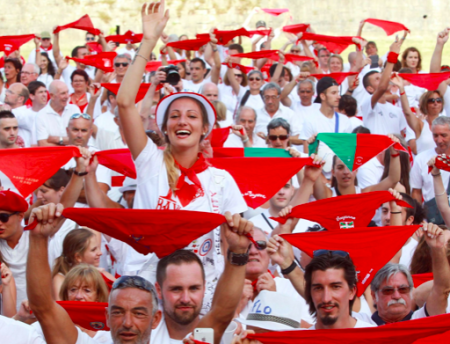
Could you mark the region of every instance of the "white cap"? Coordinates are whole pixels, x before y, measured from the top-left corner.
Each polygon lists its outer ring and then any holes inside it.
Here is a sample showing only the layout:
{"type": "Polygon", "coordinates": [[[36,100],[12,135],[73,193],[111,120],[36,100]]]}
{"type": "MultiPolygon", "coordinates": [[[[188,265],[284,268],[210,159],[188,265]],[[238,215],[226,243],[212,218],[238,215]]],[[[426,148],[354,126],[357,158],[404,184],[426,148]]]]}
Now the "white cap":
{"type": "Polygon", "coordinates": [[[122,194],[123,193],[127,191],[136,191],[137,185],[137,181],[138,180],[127,177],[126,177],[123,183],[122,187],[119,188],[119,190],[122,194]]]}
{"type": "Polygon", "coordinates": [[[167,96],[161,99],[156,108],[156,121],[159,128],[162,132],[162,128],[164,117],[164,115],[172,102],[179,98],[183,97],[187,97],[195,99],[203,104],[207,112],[209,124],[209,128],[207,134],[204,136],[208,136],[213,129],[216,121],[216,112],[214,107],[208,99],[202,95],[197,93],[189,92],[179,92],[167,96]]]}
{"type": "Polygon", "coordinates": [[[271,331],[279,331],[300,329],[301,311],[302,305],[299,301],[281,293],[262,290],[254,300],[252,309],[250,311],[246,319],[236,318],[234,320],[239,322],[248,326],[252,326],[271,331]]]}

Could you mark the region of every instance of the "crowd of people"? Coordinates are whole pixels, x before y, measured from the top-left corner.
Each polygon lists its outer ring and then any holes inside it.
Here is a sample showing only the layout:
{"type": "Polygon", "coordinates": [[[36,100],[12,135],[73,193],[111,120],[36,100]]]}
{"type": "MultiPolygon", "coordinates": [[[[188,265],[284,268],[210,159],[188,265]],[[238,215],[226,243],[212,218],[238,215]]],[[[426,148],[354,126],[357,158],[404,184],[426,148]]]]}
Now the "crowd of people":
{"type": "MultiPolygon", "coordinates": [[[[420,50],[407,45],[407,30],[394,38],[388,52],[379,52],[376,43],[363,38],[364,20],[348,44],[357,47],[346,56],[332,39],[309,40],[307,35],[316,34],[310,24],[298,32],[271,28],[258,19],[255,30],[245,26],[241,32],[252,33],[252,56],[242,47],[243,33],[226,40],[227,32],[214,29],[195,38],[168,32],[169,12],[163,1],[142,4],[142,38],[122,45],[86,28],[86,42],[72,43],[71,63],[59,50],[65,33],[55,30],[34,36],[35,49],[26,60],[18,50],[4,52],[0,82],[0,157],[31,151],[34,155],[48,148],[77,147],[77,154],[48,178],[35,175],[39,187],[25,195],[15,177],[26,176],[26,164],[16,167],[14,177],[0,166],[0,334],[5,343],[115,343],[170,344],[181,343],[264,344],[255,335],[281,331],[368,328],[441,316],[449,312],[450,276],[450,90],[450,67],[442,65],[443,49],[449,38],[450,28],[438,33],[429,69],[423,65],[420,50]],[[64,212],[73,208],[86,212],[98,208],[112,210],[127,220],[171,212],[178,223],[162,222],[161,240],[172,241],[176,247],[193,227],[205,225],[207,212],[223,216],[222,224],[203,233],[188,245],[164,255],[146,254],[124,241],[132,238],[137,244],[143,237],[131,232],[125,236],[80,224],[64,212]],[[248,206],[241,184],[225,169],[213,167],[219,153],[260,148],[260,157],[284,156],[306,162],[255,210],[248,206]],[[382,198],[373,215],[354,235],[354,246],[329,246],[317,238],[312,251],[294,242],[350,232],[370,211],[362,196],[382,198]],[[126,176],[100,163],[97,153],[117,149],[131,153],[137,178],[126,176]],[[376,227],[386,244],[369,252],[358,252],[358,235],[376,227]],[[354,153],[354,168],[342,152],[357,148],[360,137],[390,142],[378,151],[376,141],[360,156],[354,153]],[[111,73],[89,64],[87,58],[114,51],[111,73]],[[294,214],[304,206],[322,209],[323,220],[294,214]],[[421,88],[409,79],[432,82],[430,72],[441,81],[437,88],[421,88]],[[363,275],[360,260],[373,261],[380,266],[363,275]],[[324,219],[331,214],[339,224],[337,232],[324,219]],[[284,45],[278,50],[271,49],[275,39],[284,45]],[[319,137],[330,133],[334,144],[319,137]],[[250,66],[243,65],[244,57],[250,57],[250,66]],[[408,234],[395,237],[396,229],[408,234]]],[[[275,178],[261,181],[265,186],[275,182],[280,158],[273,158],[269,171],[275,178]]],[[[434,334],[450,332],[450,326],[435,330],[434,334]]],[[[259,178],[256,169],[248,178],[259,178]]],[[[50,154],[44,159],[58,159],[50,154]]]]}

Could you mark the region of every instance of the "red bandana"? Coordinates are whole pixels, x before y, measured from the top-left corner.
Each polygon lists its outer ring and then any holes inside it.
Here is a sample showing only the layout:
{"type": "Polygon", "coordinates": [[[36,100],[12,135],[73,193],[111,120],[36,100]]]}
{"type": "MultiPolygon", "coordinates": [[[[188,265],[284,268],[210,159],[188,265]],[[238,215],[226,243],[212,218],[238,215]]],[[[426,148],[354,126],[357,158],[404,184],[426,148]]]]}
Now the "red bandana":
{"type": "Polygon", "coordinates": [[[81,156],[77,147],[73,146],[65,147],[42,147],[24,148],[4,149],[0,150],[0,169],[11,181],[23,197],[27,197],[30,194],[50,178],[64,165],[73,157],[77,156],[81,156]]]}
{"type": "Polygon", "coordinates": [[[106,316],[105,311],[108,307],[108,303],[92,302],[68,301],[57,301],[57,303],[65,309],[70,317],[73,323],[82,327],[88,330],[95,331],[103,330],[104,331],[108,331],[110,330],[106,322],[106,316]]]}
{"type": "MultiPolygon", "coordinates": [[[[270,218],[284,225],[289,218],[301,218],[320,223],[325,228],[329,231],[335,231],[340,229],[365,227],[369,224],[376,211],[383,203],[395,200],[391,193],[387,191],[377,191],[360,194],[346,195],[336,197],[328,198],[300,205],[294,207],[289,215],[285,217],[270,218]]],[[[408,208],[412,208],[409,204],[404,201],[396,201],[397,205],[408,208]]]]}
{"type": "Polygon", "coordinates": [[[309,75],[312,76],[318,79],[320,79],[326,76],[326,77],[330,77],[334,79],[339,85],[349,76],[357,75],[359,73],[355,72],[337,72],[339,73],[321,74],[313,74],[309,75]]]}
{"type": "Polygon", "coordinates": [[[261,8],[261,10],[268,14],[275,16],[278,16],[283,13],[289,12],[289,9],[285,8],[286,9],[275,9],[261,8]]]}
{"type": "Polygon", "coordinates": [[[193,241],[219,226],[225,222],[225,217],[220,214],[193,211],[179,210],[118,209],[86,208],[68,208],[63,211],[63,216],[72,220],[82,226],[86,226],[115,238],[131,246],[138,252],[145,255],[150,253],[154,253],[161,258],[187,246],[193,241]]]}
{"type": "MultiPolygon", "coordinates": [[[[142,100],[145,96],[148,90],[151,85],[150,83],[141,83],[138,92],[136,96],[135,103],[137,103],[142,100]]],[[[118,92],[121,84],[119,83],[101,83],[101,86],[112,92],[117,95],[118,92]]],[[[163,84],[159,84],[156,88],[156,92],[157,91],[163,88],[163,84]]]]}
{"type": "Polygon", "coordinates": [[[363,227],[347,229],[331,232],[309,232],[294,234],[282,234],[281,236],[294,246],[312,257],[315,250],[323,249],[330,250],[342,250],[348,252],[358,272],[357,295],[361,296],[379,269],[380,269],[401,249],[404,244],[421,225],[415,225],[413,226],[371,227],[363,227]]]}
{"type": "Polygon", "coordinates": [[[407,27],[400,23],[389,21],[370,18],[364,20],[364,22],[370,23],[383,29],[386,33],[389,36],[395,33],[395,32],[402,31],[402,30],[410,32],[410,31],[407,27]]]}
{"type": "Polygon", "coordinates": [[[211,147],[223,147],[223,145],[230,135],[230,128],[232,127],[224,127],[226,128],[221,128],[213,129],[210,134],[209,139],[211,143],[211,147]]]}
{"type": "Polygon", "coordinates": [[[122,149],[116,149],[100,151],[97,152],[93,155],[97,156],[99,164],[103,165],[108,168],[125,176],[135,179],[137,178],[135,166],[130,152],[128,148],[122,149]]]}
{"type": "MultiPolygon", "coordinates": [[[[295,331],[271,332],[267,332],[259,334],[249,334],[246,338],[257,340],[265,344],[283,344],[304,343],[325,344],[334,343],[357,344],[363,343],[394,344],[427,343],[416,341],[419,339],[438,334],[446,335],[446,340],[448,337],[448,328],[450,321],[450,314],[443,314],[445,315],[434,316],[389,324],[377,327],[342,329],[334,329],[295,331]]],[[[444,343],[448,341],[438,341],[429,342],[432,343],[444,343]]]]}
{"type": "Polygon", "coordinates": [[[92,66],[101,70],[105,72],[105,73],[109,73],[114,71],[114,59],[118,54],[115,52],[103,52],[93,55],[88,55],[84,57],[86,58],[81,59],[77,58],[73,58],[66,56],[66,59],[81,63],[85,65],[92,66]]]}
{"type": "MultiPolygon", "coordinates": [[[[438,155],[435,160],[435,165],[438,169],[446,171],[450,171],[450,156],[443,154],[439,155],[438,155]]],[[[429,165],[428,169],[428,173],[430,173],[432,171],[433,167],[429,165]]]]}
{"type": "Polygon", "coordinates": [[[125,44],[129,44],[140,43],[142,40],[143,34],[136,34],[130,30],[129,30],[122,35],[112,35],[105,37],[106,42],[112,41],[118,43],[125,44]]]}
{"type": "MultiPolygon", "coordinates": [[[[297,54],[286,53],[285,56],[285,63],[289,62],[302,61],[309,61],[314,60],[314,58],[306,56],[296,55],[297,54]]],[[[276,57],[274,56],[273,60],[278,61],[279,61],[279,56],[277,55],[276,57]]]]}
{"type": "Polygon", "coordinates": [[[310,24],[296,24],[292,25],[283,26],[282,31],[287,32],[294,34],[297,34],[301,32],[303,33],[307,31],[307,30],[310,26],[310,24]]]}
{"type": "Polygon", "coordinates": [[[69,28],[81,30],[86,31],[94,35],[98,35],[102,32],[98,29],[94,28],[94,26],[89,16],[90,15],[85,15],[79,19],[71,23],[61,26],[57,26],[53,32],[53,33],[57,33],[63,30],[69,29],[69,28]]]}
{"type": "Polygon", "coordinates": [[[180,170],[181,174],[178,179],[176,187],[176,195],[178,196],[179,200],[183,207],[187,206],[190,202],[196,198],[204,196],[204,191],[202,187],[201,183],[196,174],[203,172],[210,166],[201,153],[200,152],[198,159],[191,168],[185,168],[180,165],[176,162],[177,166],[180,170]]]}
{"type": "Polygon", "coordinates": [[[330,36],[322,35],[306,32],[305,32],[301,38],[301,40],[311,40],[323,45],[331,52],[335,54],[339,54],[343,51],[350,45],[357,45],[359,50],[361,47],[353,42],[352,40],[354,37],[363,39],[361,37],[353,36],[330,36]]]}
{"type": "Polygon", "coordinates": [[[87,42],[86,45],[93,56],[94,55],[103,52],[103,49],[101,44],[97,42],[87,42]]]}
{"type": "Polygon", "coordinates": [[[231,41],[234,38],[240,36],[244,36],[248,37],[249,35],[248,31],[244,28],[242,26],[242,28],[235,30],[214,30],[214,33],[218,41],[217,45],[224,45],[231,41]]]}
{"type": "Polygon", "coordinates": [[[53,46],[51,42],[50,45],[46,48],[45,48],[41,45],[40,44],[40,49],[45,52],[47,52],[51,50],[52,50],[53,46]]]}
{"type": "Polygon", "coordinates": [[[267,36],[272,32],[272,31],[271,27],[270,29],[263,29],[257,30],[259,29],[253,30],[247,30],[248,34],[248,38],[249,36],[250,38],[256,35],[267,36]]]}
{"type": "Polygon", "coordinates": [[[27,34],[27,35],[5,36],[0,36],[0,51],[4,51],[6,55],[8,55],[13,52],[19,49],[22,45],[35,38],[35,34],[27,34]]]}
{"type": "Polygon", "coordinates": [[[430,273],[414,274],[412,276],[415,289],[416,288],[422,284],[431,280],[433,280],[433,274],[431,271],[430,273]]]}
{"type": "MultiPolygon", "coordinates": [[[[161,61],[148,61],[146,65],[146,71],[149,72],[157,71],[159,67],[163,66],[161,61]]],[[[167,64],[170,65],[170,64],[175,65],[182,62],[186,62],[186,59],[183,59],[179,60],[171,60],[167,61],[167,64]]]]}
{"type": "Polygon", "coordinates": [[[258,51],[246,53],[242,53],[231,55],[232,56],[244,58],[253,59],[270,58],[268,59],[278,58],[278,50],[260,50],[262,51],[258,51]]]}
{"type": "Polygon", "coordinates": [[[236,63],[225,63],[225,62],[221,64],[229,67],[230,64],[232,69],[233,68],[240,70],[244,73],[247,74],[251,71],[255,69],[255,67],[251,66],[246,66],[236,63]]]}
{"type": "MultiPolygon", "coordinates": [[[[399,76],[416,86],[425,88],[430,91],[437,90],[441,82],[442,82],[450,78],[450,72],[446,72],[442,73],[422,73],[418,74],[400,73],[397,75],[399,76]]],[[[394,74],[391,76],[393,77],[396,75],[394,74]]]]}
{"type": "Polygon", "coordinates": [[[445,343],[445,342],[449,343],[450,341],[450,331],[448,331],[443,333],[430,336],[419,339],[415,341],[414,340],[414,344],[428,344],[445,343]]]}
{"type": "Polygon", "coordinates": [[[198,51],[201,47],[205,45],[210,41],[209,35],[208,33],[208,37],[196,39],[189,40],[185,40],[173,42],[170,42],[166,45],[177,49],[187,50],[194,51],[198,51]]]}

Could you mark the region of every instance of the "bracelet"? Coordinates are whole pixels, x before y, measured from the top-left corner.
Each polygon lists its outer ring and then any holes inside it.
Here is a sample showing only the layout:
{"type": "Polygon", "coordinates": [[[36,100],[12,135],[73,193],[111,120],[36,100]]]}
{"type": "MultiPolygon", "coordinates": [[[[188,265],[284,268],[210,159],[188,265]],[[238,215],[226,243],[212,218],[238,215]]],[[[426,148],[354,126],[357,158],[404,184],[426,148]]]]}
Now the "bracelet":
{"type": "Polygon", "coordinates": [[[84,176],[88,174],[88,172],[78,172],[75,170],[73,170],[73,173],[78,176],[80,177],[84,176]]]}
{"type": "Polygon", "coordinates": [[[446,191],[443,192],[439,194],[435,195],[435,197],[444,195],[445,193],[446,195],[446,191]]]}
{"type": "Polygon", "coordinates": [[[390,212],[390,214],[401,214],[401,212],[390,212]]]}
{"type": "Polygon", "coordinates": [[[391,157],[395,157],[394,158],[399,156],[401,154],[399,153],[395,154],[391,154],[391,157]]]}
{"type": "Polygon", "coordinates": [[[389,52],[388,56],[387,57],[387,62],[392,63],[394,64],[398,62],[398,58],[399,54],[394,52],[389,52]]]}
{"type": "Polygon", "coordinates": [[[143,56],[139,54],[134,55],[142,58],[148,62],[149,62],[149,60],[143,56]]]}
{"type": "Polygon", "coordinates": [[[242,143],[245,143],[249,141],[249,137],[246,138],[248,139],[242,140],[242,143]]]}
{"type": "Polygon", "coordinates": [[[354,92],[354,89],[350,90],[349,88],[347,91],[348,92],[351,94],[354,92]]]}
{"type": "Polygon", "coordinates": [[[439,173],[435,174],[430,174],[434,177],[436,177],[441,175],[440,171],[439,173]]]}
{"type": "Polygon", "coordinates": [[[283,275],[287,275],[293,271],[297,266],[297,265],[294,260],[291,265],[285,269],[281,269],[281,271],[283,275]]]}
{"type": "Polygon", "coordinates": [[[212,49],[213,52],[217,52],[218,51],[217,47],[216,49],[212,49]]]}
{"type": "Polygon", "coordinates": [[[36,49],[36,52],[40,52],[40,49],[36,49]]]}
{"type": "Polygon", "coordinates": [[[400,96],[405,95],[405,91],[404,90],[401,94],[400,92],[400,96]]]}

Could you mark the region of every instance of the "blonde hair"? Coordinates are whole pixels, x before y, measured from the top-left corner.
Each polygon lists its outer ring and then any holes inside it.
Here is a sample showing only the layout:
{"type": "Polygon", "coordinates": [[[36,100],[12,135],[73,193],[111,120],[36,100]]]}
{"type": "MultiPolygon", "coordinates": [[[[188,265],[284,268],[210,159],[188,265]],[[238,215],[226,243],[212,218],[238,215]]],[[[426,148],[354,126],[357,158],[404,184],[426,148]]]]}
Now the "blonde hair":
{"type": "Polygon", "coordinates": [[[340,55],[336,54],[332,54],[332,56],[331,54],[328,60],[328,61],[327,65],[329,69],[330,67],[331,59],[334,58],[338,58],[341,63],[341,72],[342,72],[344,67],[344,63],[343,59],[340,55]]]}
{"type": "Polygon", "coordinates": [[[215,101],[212,102],[212,103],[216,111],[217,119],[217,121],[222,121],[226,119],[227,111],[226,105],[222,102],[217,100],[215,101]]]}
{"type": "Polygon", "coordinates": [[[62,301],[69,301],[68,291],[70,287],[80,280],[86,284],[90,286],[96,291],[97,295],[96,302],[108,302],[108,298],[109,294],[108,288],[100,272],[94,267],[90,265],[86,264],[79,264],[71,269],[67,274],[62,284],[59,292],[59,296],[62,301]]]}

